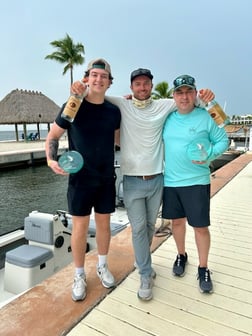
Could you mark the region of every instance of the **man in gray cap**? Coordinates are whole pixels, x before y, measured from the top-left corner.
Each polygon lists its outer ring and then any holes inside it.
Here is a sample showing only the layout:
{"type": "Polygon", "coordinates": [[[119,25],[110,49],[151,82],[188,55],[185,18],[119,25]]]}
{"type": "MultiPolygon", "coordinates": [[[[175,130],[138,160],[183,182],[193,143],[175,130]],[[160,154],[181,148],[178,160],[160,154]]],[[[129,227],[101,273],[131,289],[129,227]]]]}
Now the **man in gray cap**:
{"type": "Polygon", "coordinates": [[[104,287],[108,288],[115,286],[115,279],[108,269],[107,258],[110,241],[110,214],[115,211],[115,187],[114,164],[114,145],[115,137],[118,137],[121,117],[120,111],[118,107],[105,100],[105,93],[112,83],[113,79],[110,66],[104,59],[97,59],[90,62],[85,73],[84,78],[89,87],[88,94],[84,99],[73,122],[66,121],[61,115],[64,108],[64,104],[46,138],[46,152],[48,164],[55,173],[65,175],[65,171],[58,165],[57,158],[58,141],[66,130],[68,134],[69,150],[78,151],[84,157],[84,166],[79,172],[69,175],[69,183],[67,192],[69,212],[72,216],[73,224],[71,243],[75,272],[74,283],[72,289],[72,297],[73,301],[83,300],[86,296],[86,277],[84,266],[86,248],[86,241],[91,211],[94,207],[96,227],[96,236],[98,255],[97,273],[104,287]]]}

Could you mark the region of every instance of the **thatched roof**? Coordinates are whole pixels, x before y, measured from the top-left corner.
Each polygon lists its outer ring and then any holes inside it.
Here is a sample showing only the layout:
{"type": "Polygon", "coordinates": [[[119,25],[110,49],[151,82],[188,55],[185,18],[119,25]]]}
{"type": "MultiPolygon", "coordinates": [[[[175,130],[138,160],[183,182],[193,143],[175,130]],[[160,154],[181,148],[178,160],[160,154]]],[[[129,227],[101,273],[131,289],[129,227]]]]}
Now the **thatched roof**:
{"type": "Polygon", "coordinates": [[[0,103],[0,124],[20,124],[43,123],[52,123],[56,116],[59,111],[60,107],[56,104],[50,99],[40,92],[36,92],[28,90],[20,90],[16,89],[9,93],[0,103]]]}

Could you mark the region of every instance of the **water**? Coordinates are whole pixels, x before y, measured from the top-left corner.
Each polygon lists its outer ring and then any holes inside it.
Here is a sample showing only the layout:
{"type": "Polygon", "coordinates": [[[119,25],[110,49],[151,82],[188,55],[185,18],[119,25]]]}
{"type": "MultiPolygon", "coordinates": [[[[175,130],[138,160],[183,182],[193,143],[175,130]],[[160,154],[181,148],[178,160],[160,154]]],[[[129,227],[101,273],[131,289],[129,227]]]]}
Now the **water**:
{"type": "MultiPolygon", "coordinates": [[[[29,215],[30,212],[35,210],[46,213],[55,214],[57,210],[68,210],[66,193],[67,195],[68,176],[57,175],[46,165],[15,169],[8,171],[0,171],[0,212],[1,216],[0,225],[0,235],[17,229],[23,227],[25,217],[29,215]]],[[[120,170],[116,169],[117,177],[116,187],[118,191],[119,186],[118,184],[122,177],[120,174],[120,170]]],[[[119,151],[114,154],[118,163],[119,161],[119,151]]]]}
{"type": "MultiPolygon", "coordinates": [[[[68,178],[54,174],[47,166],[38,166],[27,168],[0,172],[0,212],[1,216],[0,227],[0,235],[1,235],[19,228],[24,225],[24,219],[31,211],[36,210],[41,212],[54,213],[59,209],[67,210],[66,191],[68,178]]],[[[15,130],[0,130],[0,141],[11,141],[15,140],[15,130]]],[[[41,138],[45,138],[47,134],[47,130],[40,130],[41,138]]],[[[35,133],[38,131],[34,130],[27,130],[27,136],[31,133],[35,133]]],[[[19,139],[22,139],[22,131],[19,131],[19,139]]]]}
{"type": "Polygon", "coordinates": [[[22,169],[18,169],[9,171],[0,171],[0,212],[1,216],[0,227],[0,235],[14,230],[23,226],[25,217],[28,216],[31,211],[36,210],[43,212],[55,214],[58,209],[67,210],[67,201],[66,197],[68,178],[67,176],[62,176],[54,174],[46,165],[22,169]]]}

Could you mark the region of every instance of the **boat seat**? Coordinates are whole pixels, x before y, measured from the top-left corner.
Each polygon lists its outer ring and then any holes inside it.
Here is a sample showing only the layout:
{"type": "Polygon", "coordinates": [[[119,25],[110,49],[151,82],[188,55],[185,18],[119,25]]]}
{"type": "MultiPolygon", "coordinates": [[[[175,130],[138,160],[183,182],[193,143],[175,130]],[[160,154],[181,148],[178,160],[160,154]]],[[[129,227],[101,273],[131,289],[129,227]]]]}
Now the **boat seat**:
{"type": "Polygon", "coordinates": [[[64,267],[72,261],[71,244],[71,230],[67,227],[65,227],[59,215],[54,215],[46,213],[42,213],[37,211],[33,211],[25,219],[24,224],[25,234],[25,238],[29,241],[29,245],[39,246],[45,248],[52,250],[54,259],[54,268],[53,273],[64,267]]]}
{"type": "Polygon", "coordinates": [[[29,245],[25,244],[18,247],[6,253],[5,265],[5,269],[4,286],[5,290],[12,293],[18,294],[34,286],[53,274],[54,268],[53,254],[52,250],[39,246],[29,245]]]}

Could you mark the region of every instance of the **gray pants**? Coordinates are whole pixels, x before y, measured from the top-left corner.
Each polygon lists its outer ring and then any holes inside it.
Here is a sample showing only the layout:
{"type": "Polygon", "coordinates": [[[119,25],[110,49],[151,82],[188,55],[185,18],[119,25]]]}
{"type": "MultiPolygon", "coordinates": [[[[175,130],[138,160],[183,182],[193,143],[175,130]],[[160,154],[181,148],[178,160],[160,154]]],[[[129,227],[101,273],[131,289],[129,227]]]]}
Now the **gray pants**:
{"type": "Polygon", "coordinates": [[[139,274],[143,277],[149,277],[152,271],[150,247],[155,229],[155,225],[160,207],[163,193],[163,175],[161,174],[149,180],[144,180],[135,176],[124,176],[123,180],[124,202],[127,210],[128,216],[132,229],[132,238],[136,262],[139,269],[139,274]]]}

